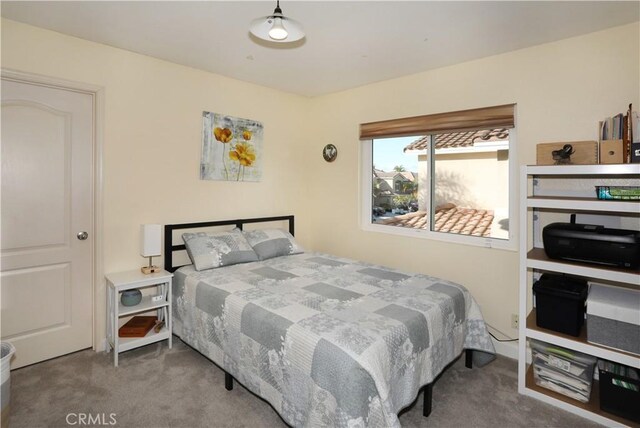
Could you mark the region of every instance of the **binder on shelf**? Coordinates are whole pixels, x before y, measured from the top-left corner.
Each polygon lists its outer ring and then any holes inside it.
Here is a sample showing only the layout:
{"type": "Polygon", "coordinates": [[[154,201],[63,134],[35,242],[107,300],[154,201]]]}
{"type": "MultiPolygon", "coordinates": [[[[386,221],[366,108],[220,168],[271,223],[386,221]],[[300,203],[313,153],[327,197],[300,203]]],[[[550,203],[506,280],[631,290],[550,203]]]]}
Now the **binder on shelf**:
{"type": "Polygon", "coordinates": [[[623,128],[622,139],[623,145],[622,154],[624,163],[630,163],[631,142],[629,138],[628,120],[629,118],[627,114],[623,120],[623,128]]]}

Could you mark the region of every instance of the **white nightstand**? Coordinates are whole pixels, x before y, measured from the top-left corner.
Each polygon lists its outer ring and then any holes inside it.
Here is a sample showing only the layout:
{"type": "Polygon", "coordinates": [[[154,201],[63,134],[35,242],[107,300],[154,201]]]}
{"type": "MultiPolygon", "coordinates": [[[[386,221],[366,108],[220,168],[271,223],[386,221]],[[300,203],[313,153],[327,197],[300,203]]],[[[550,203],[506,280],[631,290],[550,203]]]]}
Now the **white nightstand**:
{"type": "Polygon", "coordinates": [[[107,339],[114,353],[114,365],[118,367],[118,353],[163,340],[168,339],[169,348],[172,347],[171,287],[173,274],[163,270],[150,274],[144,274],[139,270],[106,274],[107,286],[107,339]],[[119,338],[118,333],[119,327],[127,321],[131,316],[156,309],[158,320],[164,320],[165,324],[157,334],[153,329],[144,337],[138,338],[119,338]],[[134,306],[124,306],[120,301],[122,291],[138,288],[143,292],[142,302],[134,306]],[[162,295],[161,301],[153,301],[152,296],[162,295]]]}

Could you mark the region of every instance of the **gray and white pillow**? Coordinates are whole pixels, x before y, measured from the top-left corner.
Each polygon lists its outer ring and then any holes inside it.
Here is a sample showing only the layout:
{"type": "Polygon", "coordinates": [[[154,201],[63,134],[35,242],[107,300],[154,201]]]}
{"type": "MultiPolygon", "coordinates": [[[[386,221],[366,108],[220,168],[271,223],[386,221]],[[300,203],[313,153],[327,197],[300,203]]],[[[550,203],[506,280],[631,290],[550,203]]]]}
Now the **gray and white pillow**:
{"type": "Polygon", "coordinates": [[[193,233],[184,233],[182,237],[186,247],[187,252],[195,268],[198,271],[247,262],[257,261],[258,257],[245,238],[240,230],[234,230],[226,232],[210,233],[203,232],[193,233]]]}
{"type": "Polygon", "coordinates": [[[264,260],[275,257],[287,255],[303,253],[305,251],[298,244],[292,235],[287,231],[280,229],[262,229],[243,232],[249,244],[253,249],[260,260],[264,260]]]}

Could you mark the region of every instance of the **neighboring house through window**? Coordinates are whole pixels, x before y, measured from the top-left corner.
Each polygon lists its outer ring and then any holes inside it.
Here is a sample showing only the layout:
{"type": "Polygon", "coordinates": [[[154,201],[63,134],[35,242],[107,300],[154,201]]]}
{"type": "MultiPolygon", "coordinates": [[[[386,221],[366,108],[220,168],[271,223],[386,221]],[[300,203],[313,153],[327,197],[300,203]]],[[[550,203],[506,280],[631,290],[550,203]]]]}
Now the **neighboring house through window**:
{"type": "Polygon", "coordinates": [[[510,105],[439,115],[434,115],[375,123],[377,135],[366,139],[367,124],[361,125],[361,133],[365,133],[363,140],[363,172],[362,218],[364,229],[502,248],[515,248],[513,221],[515,208],[515,199],[512,195],[516,178],[514,149],[515,134],[514,105],[510,105]],[[410,124],[409,129],[399,130],[403,121],[410,124]],[[385,125],[389,127],[391,135],[386,135],[383,130],[385,125]],[[411,135],[420,129],[423,133],[411,135]]]}

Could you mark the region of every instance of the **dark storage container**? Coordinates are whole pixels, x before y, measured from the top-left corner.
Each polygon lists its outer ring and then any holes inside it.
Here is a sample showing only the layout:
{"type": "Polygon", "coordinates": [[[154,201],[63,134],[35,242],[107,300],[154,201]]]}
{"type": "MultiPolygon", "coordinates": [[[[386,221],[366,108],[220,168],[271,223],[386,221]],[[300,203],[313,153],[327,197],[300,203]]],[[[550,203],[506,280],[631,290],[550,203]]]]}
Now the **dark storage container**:
{"type": "Polygon", "coordinates": [[[584,322],[585,304],[588,288],[587,281],[585,280],[563,275],[558,275],[545,273],[534,283],[533,288],[536,304],[536,326],[574,336],[579,336],[581,328],[584,322]]]}
{"type": "Polygon", "coordinates": [[[640,380],[636,369],[607,361],[599,360],[598,363],[600,382],[599,381],[600,395],[600,408],[604,411],[617,415],[635,422],[640,423],[640,388],[640,380]]]}

